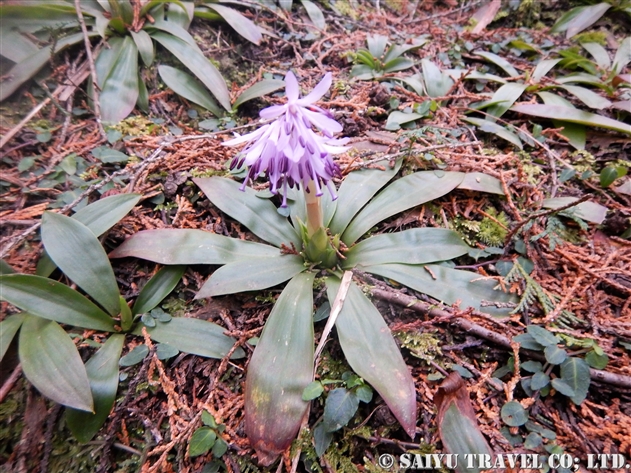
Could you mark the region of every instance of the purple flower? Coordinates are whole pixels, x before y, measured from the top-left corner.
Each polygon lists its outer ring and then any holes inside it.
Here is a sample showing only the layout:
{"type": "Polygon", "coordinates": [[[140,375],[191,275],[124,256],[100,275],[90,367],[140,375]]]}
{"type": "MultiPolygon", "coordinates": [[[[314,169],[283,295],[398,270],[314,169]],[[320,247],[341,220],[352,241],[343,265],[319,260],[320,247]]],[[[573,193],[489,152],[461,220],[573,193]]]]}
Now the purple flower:
{"type": "Polygon", "coordinates": [[[243,191],[248,180],[256,178],[261,172],[265,174],[270,183],[270,191],[275,195],[282,186],[283,201],[281,206],[286,207],[287,186],[300,188],[301,182],[305,189],[314,190],[308,184],[313,181],[317,197],[322,195],[322,187],[327,186],[334,200],[337,196],[331,180],[334,176],[340,176],[339,166],[333,161],[331,155],[346,151],[348,147],[343,147],[349,138],[335,139],[333,135],[342,131],[342,126],[334,120],[331,113],[314,105],[328,90],[332,82],[332,75],[328,72],[312,92],[303,98],[299,98],[299,86],[295,76],[290,70],[285,77],[287,104],[281,105],[274,105],[260,111],[260,118],[275,120],[250,133],[235,138],[222,144],[232,146],[247,142],[246,146],[234,159],[231,164],[231,169],[239,168],[245,164],[249,169],[247,177],[241,188],[243,191]],[[315,132],[314,127],[321,131],[322,135],[315,132]]]}

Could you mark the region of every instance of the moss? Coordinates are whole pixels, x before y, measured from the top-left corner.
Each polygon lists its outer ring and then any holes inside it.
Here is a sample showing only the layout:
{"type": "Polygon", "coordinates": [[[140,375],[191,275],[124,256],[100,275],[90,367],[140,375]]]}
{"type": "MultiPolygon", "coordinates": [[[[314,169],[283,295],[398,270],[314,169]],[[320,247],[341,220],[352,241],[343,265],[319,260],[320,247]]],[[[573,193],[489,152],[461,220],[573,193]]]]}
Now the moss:
{"type": "Polygon", "coordinates": [[[407,348],[414,357],[421,359],[427,362],[433,361],[438,356],[443,355],[440,347],[441,341],[437,338],[436,334],[427,332],[422,333],[414,332],[405,332],[401,331],[394,334],[404,348],[407,348]]]}
{"type": "Polygon", "coordinates": [[[605,32],[599,31],[590,31],[588,32],[580,33],[572,38],[572,41],[578,44],[583,43],[595,42],[603,46],[607,45],[606,39],[607,35],[605,32]]]}
{"type": "Polygon", "coordinates": [[[478,236],[482,242],[490,246],[502,246],[508,233],[507,228],[510,222],[506,214],[503,212],[498,213],[495,208],[491,207],[486,209],[485,212],[493,218],[486,217],[480,222],[478,236]],[[503,227],[497,223],[498,221],[505,226],[503,227]]]}

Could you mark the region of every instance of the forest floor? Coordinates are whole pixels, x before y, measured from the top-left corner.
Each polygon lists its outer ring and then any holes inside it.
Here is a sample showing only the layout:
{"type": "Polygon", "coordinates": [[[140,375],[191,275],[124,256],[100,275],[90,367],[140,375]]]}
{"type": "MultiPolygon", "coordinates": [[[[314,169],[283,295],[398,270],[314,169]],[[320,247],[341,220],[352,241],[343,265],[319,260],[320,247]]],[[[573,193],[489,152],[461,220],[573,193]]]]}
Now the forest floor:
{"type": "MultiPolygon", "coordinates": [[[[540,140],[521,149],[465,123],[463,116],[495,85],[459,80],[419,122],[414,141],[401,130],[384,130],[389,111],[417,106],[428,99],[400,85],[388,86],[376,80],[356,80],[351,77],[352,53],[366,45],[366,35],[380,33],[399,45],[423,34],[432,37],[426,45],[407,54],[416,61],[428,57],[448,67],[472,67],[485,63],[472,52],[500,44],[499,53],[522,74],[532,70],[532,52],[508,47],[510,40],[526,42],[537,50],[558,51],[574,44],[548,28],[564,11],[518,11],[474,34],[465,29],[476,8],[428,4],[413,14],[397,12],[388,5],[361,4],[352,16],[324,10],[328,30],[316,35],[299,15],[284,19],[265,11],[257,20],[277,33],[266,37],[260,46],[231,44],[235,37],[198,23],[192,29],[206,55],[217,60],[234,96],[269,73],[280,79],[291,67],[305,90],[311,90],[326,72],[333,72],[334,86],[322,105],[333,111],[354,149],[338,159],[345,174],[381,156],[404,157],[403,173],[427,169],[486,173],[499,179],[506,196],[460,190],[389,220],[374,232],[429,226],[456,229],[472,246],[502,248],[499,253],[459,259],[456,266],[503,281],[497,263],[518,259],[530,275],[505,284],[515,295],[532,294],[515,314],[501,320],[455,306],[427,311],[438,302],[408,289],[359,274],[400,344],[415,381],[420,415],[414,440],[405,435],[379,397],[361,406],[347,427],[337,433],[329,450],[316,461],[308,430],[274,468],[291,470],[295,452],[303,450],[297,471],[383,472],[376,461],[382,453],[444,453],[438,433],[433,399],[445,370],[463,373],[481,430],[497,453],[566,453],[586,464],[588,454],[623,454],[631,462],[631,264],[629,176],[617,180],[614,186],[601,186],[598,173],[611,162],[629,166],[630,136],[589,127],[585,151],[575,152],[549,121],[508,112],[502,120],[527,134],[533,123],[547,127],[540,140]],[[578,405],[554,389],[544,393],[527,390],[532,373],[510,369],[492,375],[506,365],[543,360],[543,352],[521,351],[511,338],[526,333],[527,325],[539,325],[559,336],[572,357],[591,356],[591,380],[587,397],[578,405]],[[598,224],[542,210],[542,200],[555,197],[575,197],[607,207],[607,218],[598,224]],[[506,426],[500,408],[514,399],[528,410],[530,422],[520,427],[506,426]],[[592,175],[581,180],[564,172],[568,166],[592,175]]],[[[220,324],[241,343],[248,356],[238,360],[214,360],[183,354],[164,362],[150,356],[134,366],[124,368],[114,410],[95,439],[84,446],[71,438],[59,405],[45,399],[22,377],[15,352],[3,359],[0,420],[0,471],[100,472],[249,472],[260,471],[244,430],[243,383],[252,347],[245,342],[259,334],[280,289],[193,301],[193,297],[215,267],[190,266],[176,289],[160,306],[172,315],[200,318],[220,324]],[[221,435],[230,448],[217,462],[210,454],[189,458],[186,448],[204,409],[226,428],[221,435]]],[[[45,210],[62,207],[86,192],[58,169],[71,152],[84,160],[83,175],[108,185],[89,194],[90,202],[108,194],[135,192],[143,195],[142,201],[101,240],[109,251],[141,229],[188,228],[253,239],[246,229],[201,198],[191,179],[199,175],[224,174],[235,149],[220,146],[231,134],[230,129],[208,133],[203,122],[213,116],[149,81],[151,114],[135,114],[117,127],[124,138],[111,146],[136,159],[122,165],[102,163],[90,152],[104,143],[92,114],[66,117],[54,106],[45,107],[1,150],[0,217],[3,258],[17,272],[33,274],[43,250],[36,226],[45,210]]],[[[115,273],[124,297],[131,301],[160,265],[128,258],[114,261],[115,273]]],[[[43,97],[26,86],[20,96],[2,105],[1,130],[6,134],[43,97]]],[[[245,125],[256,120],[260,107],[285,100],[275,96],[248,102],[224,126],[245,125]]],[[[327,346],[321,370],[339,375],[348,369],[335,337],[327,346]]],[[[100,333],[84,332],[77,342],[87,358],[100,333]]],[[[67,70],[60,60],[48,81],[62,81],[67,70]]],[[[314,402],[307,427],[322,415],[322,405],[314,402]]],[[[127,353],[145,340],[131,337],[122,353],[127,353]]],[[[82,91],[74,93],[75,106],[88,107],[82,91]]],[[[626,37],[623,24],[607,42],[626,37]]],[[[519,101],[535,103],[533,96],[526,94],[519,101]]],[[[3,301],[3,314],[16,312],[3,301]]],[[[325,322],[316,323],[317,340],[325,322]]],[[[552,364],[547,374],[558,375],[552,364]]]]}

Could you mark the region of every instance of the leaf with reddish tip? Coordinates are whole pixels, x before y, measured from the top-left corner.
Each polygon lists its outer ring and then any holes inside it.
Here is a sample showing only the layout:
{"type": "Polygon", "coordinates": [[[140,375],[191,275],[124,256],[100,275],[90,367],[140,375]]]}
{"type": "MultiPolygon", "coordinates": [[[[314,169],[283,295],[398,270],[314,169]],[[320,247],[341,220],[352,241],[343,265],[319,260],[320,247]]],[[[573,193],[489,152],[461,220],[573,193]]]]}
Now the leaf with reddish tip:
{"type": "MultiPolygon", "coordinates": [[[[433,399],[438,411],[437,419],[438,431],[446,453],[456,454],[462,459],[465,455],[476,454],[485,454],[492,455],[493,452],[479,429],[477,419],[469,398],[469,393],[463,380],[457,372],[452,372],[441,384],[433,399]]],[[[473,472],[480,472],[480,468],[467,469],[464,461],[459,463],[455,469],[458,473],[473,472]]]]}
{"type": "Polygon", "coordinates": [[[246,433],[258,455],[260,465],[269,466],[291,443],[295,439],[308,406],[302,398],[303,391],[313,378],[314,337],[312,316],[313,312],[313,302],[312,287],[314,276],[309,273],[303,273],[294,277],[282,292],[267,321],[252,357],[248,369],[245,391],[245,409],[246,433]]]}
{"type": "MultiPolygon", "coordinates": [[[[369,383],[381,396],[408,434],[414,438],[417,417],[416,394],[413,379],[391,334],[390,330],[379,312],[355,284],[351,283],[345,302],[335,324],[342,349],[347,360],[352,369],[369,383]]],[[[332,305],[340,285],[340,280],[334,277],[329,277],[326,282],[328,289],[328,297],[332,305]]]]}

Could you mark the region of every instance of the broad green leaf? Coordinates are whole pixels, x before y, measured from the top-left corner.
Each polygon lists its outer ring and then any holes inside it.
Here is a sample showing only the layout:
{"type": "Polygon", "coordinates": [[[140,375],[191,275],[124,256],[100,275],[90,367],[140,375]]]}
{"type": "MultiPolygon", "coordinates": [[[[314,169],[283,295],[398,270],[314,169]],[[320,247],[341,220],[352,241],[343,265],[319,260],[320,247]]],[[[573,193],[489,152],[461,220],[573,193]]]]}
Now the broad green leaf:
{"type": "Polygon", "coordinates": [[[129,161],[129,156],[119,151],[106,146],[101,146],[94,148],[91,152],[91,154],[100,161],[104,163],[123,163],[129,161]]]}
{"type": "Polygon", "coordinates": [[[47,320],[29,314],[23,322],[20,332],[19,345],[19,356],[23,371],[28,380],[45,396],[63,405],[84,411],[93,412],[94,406],[90,386],[85,367],[78,352],[76,347],[68,335],[55,321],[47,320]]]}
{"type": "Polygon", "coordinates": [[[495,302],[504,303],[517,301],[514,297],[499,290],[493,290],[496,285],[494,280],[484,279],[478,274],[466,271],[452,269],[444,266],[434,265],[418,266],[397,263],[366,266],[359,266],[358,269],[382,276],[391,279],[418,291],[429,295],[447,304],[453,304],[460,300],[461,309],[468,307],[496,316],[507,316],[511,309],[497,308],[491,304],[495,302]],[[486,306],[482,305],[483,300],[492,305],[486,306]]]}
{"type": "MultiPolygon", "coordinates": [[[[199,319],[180,317],[173,317],[169,323],[158,322],[154,328],[147,327],[147,331],[153,340],[172,346],[182,352],[210,358],[223,358],[230,350],[236,341],[234,338],[224,335],[225,328],[210,322],[199,319]]],[[[230,358],[237,359],[246,356],[242,348],[238,347],[230,358]]],[[[142,332],[142,327],[138,326],[133,333],[139,336],[142,332]]]]}
{"type": "Polygon", "coordinates": [[[201,288],[194,298],[199,299],[247,291],[254,291],[268,288],[277,285],[290,279],[306,269],[304,259],[298,255],[280,255],[273,258],[247,259],[227,264],[216,270],[201,288]]]}
{"type": "MultiPolygon", "coordinates": [[[[25,82],[32,77],[44,66],[49,62],[51,55],[51,46],[46,46],[14,66],[4,74],[5,79],[0,82],[0,102],[4,100],[14,92],[25,82]]],[[[58,40],[54,45],[56,54],[64,49],[72,45],[83,42],[84,38],[82,33],[77,33],[58,40]]],[[[98,36],[98,32],[89,33],[90,37],[98,36]]]]}
{"type": "Polygon", "coordinates": [[[181,279],[186,269],[185,265],[177,265],[173,266],[166,266],[161,269],[148,281],[139,294],[132,308],[132,314],[138,314],[147,313],[156,307],[176,286],[181,279]]]}
{"type": "Polygon", "coordinates": [[[160,76],[166,85],[179,95],[192,102],[203,107],[212,112],[215,116],[220,117],[223,115],[223,111],[204,87],[192,76],[171,66],[161,65],[157,67],[160,76]]]}
{"type": "Polygon", "coordinates": [[[493,53],[478,50],[472,53],[484,58],[488,61],[494,64],[505,71],[509,76],[514,77],[518,77],[520,74],[507,60],[493,53]]]}
{"type": "MultiPolygon", "coordinates": [[[[410,436],[414,436],[417,412],[414,381],[391,334],[390,330],[379,312],[355,283],[351,282],[345,302],[335,323],[341,347],[352,370],[369,383],[382,397],[404,429],[410,436]]],[[[340,279],[329,276],[326,281],[328,299],[332,305],[340,286],[340,279]]]]}
{"type": "Polygon", "coordinates": [[[381,58],[384,54],[385,50],[388,40],[387,36],[377,34],[373,35],[367,35],[367,43],[368,49],[374,58],[381,58]]]}
{"type": "Polygon", "coordinates": [[[208,427],[200,427],[192,435],[189,442],[189,455],[191,458],[206,454],[212,448],[215,443],[217,436],[214,430],[208,427]]]}
{"type": "Polygon", "coordinates": [[[422,35],[413,39],[412,44],[393,45],[389,48],[384,57],[382,62],[387,63],[393,59],[401,56],[405,53],[423,46],[429,41],[428,35],[422,35]]]}
{"type": "Polygon", "coordinates": [[[401,57],[397,57],[389,61],[384,64],[384,73],[390,73],[407,69],[414,66],[414,61],[406,58],[401,57]]]}
{"type": "MultiPolygon", "coordinates": [[[[604,221],[608,209],[600,204],[591,201],[587,201],[579,204],[566,210],[566,212],[571,212],[573,211],[576,216],[582,219],[593,223],[600,224],[604,221]]],[[[560,197],[556,198],[543,200],[542,205],[544,208],[553,209],[563,207],[579,199],[576,197],[560,197]]]]}
{"type": "Polygon", "coordinates": [[[95,330],[114,331],[114,321],[102,310],[82,295],[61,283],[39,276],[15,274],[0,276],[0,284],[2,288],[0,298],[31,314],[47,319],[54,320],[61,323],[95,330]]]}
{"type": "MultiPolygon", "coordinates": [[[[2,28],[0,31],[0,41],[5,45],[10,44],[11,48],[3,48],[1,54],[3,56],[15,63],[19,63],[25,60],[32,55],[37,53],[39,49],[34,42],[28,39],[16,30],[11,30],[8,28],[2,28]]],[[[2,22],[7,20],[2,16],[2,22]]]]}
{"type": "Polygon", "coordinates": [[[536,351],[542,351],[546,348],[537,342],[532,335],[527,333],[523,333],[512,338],[515,342],[519,343],[521,348],[536,351]]]}
{"type": "Polygon", "coordinates": [[[397,159],[394,167],[390,167],[386,161],[377,164],[384,165],[385,170],[373,169],[368,169],[353,171],[345,177],[338,192],[338,205],[332,219],[329,227],[332,234],[342,234],[350,222],[363,206],[367,204],[374,195],[393,178],[400,169],[402,161],[397,159]]]}
{"type": "Polygon", "coordinates": [[[407,113],[396,110],[389,114],[385,127],[386,130],[394,131],[400,129],[401,125],[412,122],[421,118],[425,116],[414,112],[407,113]]]}
{"type": "MultiPolygon", "coordinates": [[[[178,9],[174,12],[168,11],[168,13],[162,5],[151,11],[155,21],[151,24],[145,24],[144,28],[152,37],[154,31],[158,30],[167,34],[175,39],[181,40],[191,46],[192,50],[202,54],[201,50],[192,35],[187,31],[189,27],[184,24],[190,20],[185,17],[184,11],[178,9]],[[171,16],[173,21],[170,20],[171,16]]],[[[193,9],[192,14],[194,11],[194,5],[192,5],[193,9]]]]}
{"type": "Polygon", "coordinates": [[[218,264],[225,264],[251,258],[275,257],[281,254],[278,248],[263,244],[231,238],[201,230],[185,229],[158,229],[137,232],[126,240],[116,249],[110,253],[109,258],[136,257],[166,265],[218,264]]]}
{"type": "Polygon", "coordinates": [[[611,66],[611,59],[607,51],[603,46],[596,42],[588,42],[580,44],[585,49],[592,55],[596,62],[599,67],[606,70],[609,70],[611,66]]]}
{"type": "Polygon", "coordinates": [[[2,259],[0,259],[0,275],[9,274],[13,274],[17,272],[7,263],[7,262],[2,259]]]}
{"type": "Polygon", "coordinates": [[[527,333],[531,335],[538,343],[545,347],[558,344],[560,341],[559,337],[558,337],[551,332],[544,328],[536,325],[527,325],[527,333]]]}
{"type": "Polygon", "coordinates": [[[496,117],[500,117],[519,99],[526,88],[528,84],[520,83],[507,83],[503,85],[496,91],[491,99],[491,102],[500,102],[488,108],[488,113],[496,117]]]}
{"type": "Polygon", "coordinates": [[[343,261],[342,267],[347,269],[359,264],[366,266],[377,264],[392,263],[424,264],[437,261],[449,260],[468,253],[470,248],[456,232],[447,229],[435,228],[417,228],[393,233],[376,235],[368,238],[353,246],[346,254],[347,259],[343,261]]]}
{"type": "Polygon", "coordinates": [[[284,88],[285,84],[283,80],[277,79],[264,79],[254,84],[239,95],[233,106],[235,109],[244,102],[267,95],[271,93],[284,88]]]}
{"type": "Polygon", "coordinates": [[[609,357],[603,353],[598,355],[595,351],[591,351],[585,355],[585,360],[589,365],[589,366],[593,368],[602,370],[606,367],[609,361],[609,357]]]}
{"type": "Polygon", "coordinates": [[[251,42],[258,45],[263,37],[258,26],[238,11],[218,3],[206,3],[203,6],[213,10],[219,14],[239,35],[251,42]]]}
{"type": "Polygon", "coordinates": [[[550,380],[549,375],[542,371],[539,371],[532,376],[530,388],[535,391],[539,390],[545,387],[549,384],[550,380]]]}
{"type": "Polygon", "coordinates": [[[589,89],[583,87],[571,85],[564,85],[560,87],[573,95],[586,105],[591,108],[602,110],[609,107],[613,104],[608,99],[589,89]]]}
{"type": "Polygon", "coordinates": [[[612,5],[608,3],[604,2],[598,4],[581,7],[577,7],[571,10],[561,17],[553,27],[551,32],[566,32],[566,38],[570,38],[597,22],[612,5]]]}
{"type": "Polygon", "coordinates": [[[369,80],[375,77],[381,77],[382,73],[375,70],[369,66],[364,64],[358,64],[353,66],[350,73],[351,77],[357,78],[359,80],[369,80]]]}
{"type": "MultiPolygon", "coordinates": [[[[179,6],[183,14],[188,17],[188,10],[182,2],[178,0],[150,0],[142,6],[140,13],[141,16],[144,16],[154,8],[162,4],[172,3],[179,6]]],[[[189,18],[189,22],[193,19],[189,18]]]]}
{"type": "Polygon", "coordinates": [[[144,63],[147,67],[151,67],[154,59],[155,53],[153,42],[151,38],[147,32],[143,30],[136,32],[130,30],[131,35],[135,43],[139,53],[144,63]]]}
{"type": "Polygon", "coordinates": [[[322,423],[317,424],[313,430],[314,444],[316,454],[319,458],[324,454],[329,447],[334,437],[334,434],[330,432],[327,432],[322,423]]]}
{"type": "Polygon", "coordinates": [[[433,62],[429,59],[425,58],[421,60],[424,83],[428,96],[433,98],[446,96],[454,83],[452,79],[445,73],[433,62]]]}
{"type": "Polygon", "coordinates": [[[224,79],[213,64],[197,50],[192,47],[185,41],[163,32],[155,32],[151,36],[168,50],[197,76],[225,109],[231,111],[230,95],[224,79]]]}
{"type": "Polygon", "coordinates": [[[334,432],[347,425],[357,411],[359,404],[359,400],[355,393],[344,388],[340,387],[329,392],[325,402],[323,418],[323,428],[329,432],[334,432]]]}
{"type": "Polygon", "coordinates": [[[320,381],[314,381],[307,385],[303,392],[302,397],[303,401],[310,401],[319,397],[324,391],[324,387],[320,381]]]}
{"type": "Polygon", "coordinates": [[[94,414],[87,412],[70,408],[66,413],[66,422],[74,436],[82,443],[90,441],[99,430],[109,415],[115,402],[119,379],[119,360],[124,343],[124,335],[118,334],[109,337],[97,353],[92,356],[85,366],[94,402],[94,414]]]}
{"type": "Polygon", "coordinates": [[[558,365],[564,362],[568,356],[566,351],[556,345],[550,345],[545,348],[544,352],[547,362],[554,365],[558,365]]]}
{"type": "Polygon", "coordinates": [[[118,56],[119,56],[124,42],[122,37],[113,37],[108,40],[108,47],[102,49],[95,61],[95,68],[99,87],[102,87],[105,81],[110,74],[118,56]]]}
{"type": "Polygon", "coordinates": [[[82,208],[71,217],[80,222],[91,230],[97,237],[103,234],[118,222],[134,208],[141,198],[141,194],[119,194],[103,198],[82,208]]]}
{"type": "Polygon", "coordinates": [[[141,362],[145,359],[149,352],[149,348],[144,344],[141,344],[136,346],[127,354],[120,358],[119,363],[120,366],[125,367],[133,366],[141,362]]]}
{"type": "Polygon", "coordinates": [[[530,360],[532,361],[527,361],[520,364],[520,367],[525,370],[531,373],[535,373],[543,370],[543,366],[541,362],[530,360]]]}
{"type": "Polygon", "coordinates": [[[113,317],[119,313],[119,289],[111,265],[101,244],[91,230],[75,219],[51,212],[45,212],[42,218],[41,234],[44,245],[48,254],[58,267],[73,281],[101,305],[113,317]]]}
{"type": "Polygon", "coordinates": [[[532,74],[531,79],[533,83],[539,83],[544,76],[546,76],[549,71],[557,64],[563,59],[561,58],[557,58],[555,59],[546,59],[539,61],[532,74]]]}
{"type": "Polygon", "coordinates": [[[326,28],[326,21],[324,16],[322,12],[318,6],[313,2],[309,0],[301,0],[302,4],[306,11],[312,23],[320,30],[324,31],[326,28]]]}
{"type": "Polygon", "coordinates": [[[281,294],[270,314],[250,361],[245,386],[245,427],[246,433],[258,455],[259,463],[266,466],[272,463],[291,443],[296,437],[308,405],[302,398],[303,391],[313,379],[314,334],[312,317],[313,311],[313,301],[312,286],[315,275],[308,273],[301,273],[291,280],[281,294]]]}
{"type": "Polygon", "coordinates": [[[583,73],[575,73],[570,75],[562,77],[554,78],[555,82],[559,84],[574,83],[584,83],[592,85],[601,88],[606,88],[606,84],[602,80],[601,78],[591,74],[583,73]]]}
{"type": "Polygon", "coordinates": [[[515,105],[510,109],[515,112],[555,120],[561,120],[591,126],[604,128],[620,132],[628,135],[631,134],[631,128],[628,124],[599,115],[583,111],[568,107],[536,104],[526,104],[524,105],[515,105]]]}
{"type": "Polygon", "coordinates": [[[552,379],[551,386],[555,389],[560,393],[568,397],[572,398],[576,394],[574,389],[566,381],[561,378],[552,379]]]}
{"type": "Polygon", "coordinates": [[[446,172],[420,171],[397,180],[382,191],[361,210],[350,223],[343,234],[342,239],[349,246],[376,224],[389,217],[403,211],[430,201],[447,194],[461,183],[466,174],[457,172],[446,172]]]}
{"type": "Polygon", "coordinates": [[[482,131],[493,134],[515,145],[520,149],[523,149],[523,145],[517,134],[516,134],[504,127],[492,121],[485,119],[470,117],[462,117],[461,119],[478,127],[482,131]]]}
{"type": "MultiPolygon", "coordinates": [[[[586,139],[586,127],[580,124],[557,120],[553,120],[553,124],[555,128],[564,128],[560,133],[568,139],[570,144],[577,149],[585,149],[586,139]]],[[[573,104],[566,99],[550,92],[543,91],[536,93],[539,95],[546,105],[554,105],[575,108],[573,104]]]]}
{"type": "Polygon", "coordinates": [[[0,322],[0,362],[2,361],[15,335],[20,328],[27,314],[23,313],[20,313],[8,316],[4,320],[0,322]]]}
{"type": "Polygon", "coordinates": [[[278,3],[280,7],[284,10],[288,12],[290,12],[293,4],[293,0],[278,0],[278,3]]]}
{"type": "Polygon", "coordinates": [[[139,92],[138,83],[138,50],[135,43],[131,37],[125,37],[122,44],[120,51],[114,62],[111,70],[104,82],[100,94],[99,99],[101,107],[101,114],[103,122],[112,124],[116,124],[128,116],[132,111],[136,104],[139,92]]]}
{"type": "Polygon", "coordinates": [[[422,74],[415,74],[408,77],[397,77],[392,80],[399,80],[409,86],[417,95],[422,96],[427,95],[424,84],[422,74]]]}
{"type": "Polygon", "coordinates": [[[139,109],[145,113],[149,114],[149,93],[146,85],[140,71],[139,70],[138,77],[138,82],[139,92],[137,101],[136,105],[139,109]]]}
{"type": "Polygon", "coordinates": [[[457,189],[463,189],[505,195],[500,180],[487,174],[479,172],[467,172],[462,182],[458,185],[457,189]]]}
{"type": "Polygon", "coordinates": [[[613,63],[613,70],[616,74],[620,74],[625,67],[631,62],[631,35],[622,40],[614,58],[613,63]]]}
{"type": "Polygon", "coordinates": [[[615,167],[607,166],[601,170],[600,177],[600,181],[601,187],[605,188],[610,186],[619,176],[618,170],[615,167]]]}
{"type": "Polygon", "coordinates": [[[518,401],[510,401],[503,405],[501,409],[501,417],[504,422],[509,426],[514,427],[518,427],[524,425],[528,420],[528,413],[518,401]]]}
{"type": "Polygon", "coordinates": [[[470,80],[474,80],[496,82],[503,84],[507,83],[506,79],[496,75],[487,73],[483,73],[476,70],[452,69],[446,69],[444,72],[448,74],[453,80],[465,79],[470,80]]]}
{"type": "Polygon", "coordinates": [[[243,224],[256,235],[266,241],[276,246],[294,244],[297,248],[301,247],[301,242],[286,218],[279,215],[275,206],[270,201],[256,197],[256,192],[249,187],[244,188],[244,192],[240,191],[240,184],[229,179],[218,177],[198,178],[193,179],[210,201],[222,211],[243,224]]]}
{"type": "Polygon", "coordinates": [[[574,395],[570,396],[575,405],[579,405],[584,401],[587,395],[591,380],[589,366],[583,359],[576,357],[569,357],[561,366],[561,379],[567,383],[574,391],[574,395]]]}

